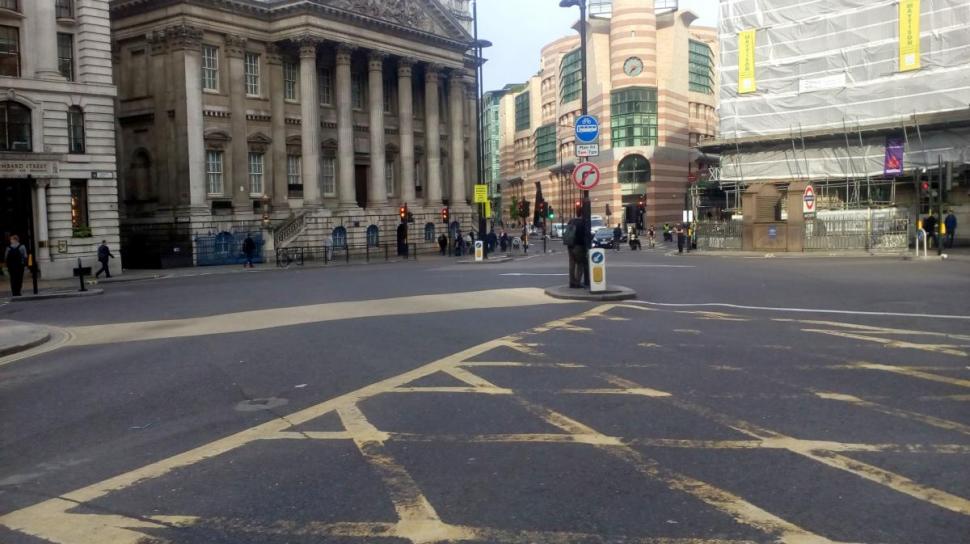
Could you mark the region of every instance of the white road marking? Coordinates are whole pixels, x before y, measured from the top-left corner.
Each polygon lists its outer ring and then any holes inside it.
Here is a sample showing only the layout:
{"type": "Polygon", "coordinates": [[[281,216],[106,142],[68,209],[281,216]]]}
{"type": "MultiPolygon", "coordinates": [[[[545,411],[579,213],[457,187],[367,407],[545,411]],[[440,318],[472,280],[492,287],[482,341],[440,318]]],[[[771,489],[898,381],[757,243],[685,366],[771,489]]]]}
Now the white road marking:
{"type": "Polygon", "coordinates": [[[641,300],[631,302],[654,306],[669,307],[717,307],[749,310],[800,313],[813,313],[870,316],[925,318],[941,319],[970,320],[970,316],[946,314],[934,314],[866,311],[826,309],[775,307],[768,307],[741,305],[726,303],[664,303],[641,300]]]}

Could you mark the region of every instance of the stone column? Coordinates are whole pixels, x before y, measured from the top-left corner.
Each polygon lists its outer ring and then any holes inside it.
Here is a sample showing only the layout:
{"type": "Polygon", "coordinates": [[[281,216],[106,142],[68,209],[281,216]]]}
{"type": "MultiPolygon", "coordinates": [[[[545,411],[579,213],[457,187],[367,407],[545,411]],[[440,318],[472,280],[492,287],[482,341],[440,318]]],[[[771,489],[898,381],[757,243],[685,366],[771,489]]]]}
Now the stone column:
{"type": "Polygon", "coordinates": [[[34,189],[35,191],[34,199],[36,202],[36,233],[35,231],[37,254],[37,258],[39,262],[46,262],[50,261],[50,255],[48,234],[47,188],[49,185],[49,180],[45,179],[37,179],[34,189]]]}
{"type": "Polygon", "coordinates": [[[335,75],[338,134],[337,157],[339,208],[357,208],[355,177],[353,129],[353,118],[351,92],[351,58],[352,48],[344,43],[337,46],[335,75]]]}
{"type": "MultiPolygon", "coordinates": [[[[65,80],[58,70],[57,45],[57,34],[54,4],[53,0],[37,1],[20,3],[26,11],[33,7],[33,15],[27,18],[28,23],[32,23],[33,33],[36,38],[33,43],[34,50],[28,52],[35,62],[35,77],[41,79],[65,80]]],[[[21,29],[21,36],[28,34],[21,29]]]]}
{"type": "Polygon", "coordinates": [[[398,77],[398,106],[401,178],[401,186],[400,195],[402,203],[414,204],[416,199],[414,162],[415,163],[413,117],[412,72],[413,61],[403,58],[398,61],[397,73],[398,77]]]}
{"type": "Polygon", "coordinates": [[[425,205],[431,207],[440,207],[442,203],[442,185],[440,163],[440,131],[439,120],[438,67],[430,64],[425,66],[425,132],[426,148],[425,152],[426,166],[426,194],[425,205]]]}
{"type": "Polygon", "coordinates": [[[369,113],[370,169],[367,203],[367,207],[377,207],[386,206],[388,201],[387,196],[385,177],[386,164],[385,159],[384,114],[383,71],[383,61],[387,54],[379,52],[371,52],[368,57],[369,113]]]}
{"type": "Polygon", "coordinates": [[[463,74],[456,70],[451,73],[448,84],[449,128],[450,155],[451,161],[451,191],[450,202],[453,207],[467,207],[466,197],[465,174],[464,125],[464,109],[463,74]]]}
{"type": "Polygon", "coordinates": [[[480,172],[480,168],[478,162],[478,140],[477,117],[482,112],[476,112],[477,107],[476,98],[478,90],[474,77],[465,78],[465,87],[466,105],[465,112],[466,130],[469,135],[469,139],[467,147],[470,159],[467,163],[466,172],[466,188],[476,184],[485,183],[485,179],[480,172]]]}
{"type": "MultiPolygon", "coordinates": [[[[287,161],[285,119],[285,108],[283,82],[283,59],[279,48],[274,44],[270,44],[267,49],[267,63],[269,67],[271,108],[271,161],[272,168],[265,177],[266,188],[265,192],[272,197],[274,211],[288,206],[287,173],[287,161]]],[[[301,89],[301,98],[306,93],[301,89]]],[[[301,83],[303,78],[301,73],[301,83]]]]}
{"type": "Polygon", "coordinates": [[[250,202],[249,194],[248,143],[246,112],[245,57],[246,38],[229,34],[226,38],[226,53],[229,63],[229,80],[227,88],[230,98],[230,121],[231,133],[230,152],[231,172],[225,177],[230,195],[237,213],[245,210],[250,202]]]}
{"type": "MultiPolygon", "coordinates": [[[[154,118],[152,125],[152,174],[155,178],[155,186],[159,188],[158,194],[160,207],[173,209],[186,203],[181,201],[178,184],[170,182],[170,173],[168,161],[173,139],[171,135],[171,121],[167,115],[170,108],[169,98],[175,94],[169,90],[173,78],[169,71],[169,57],[164,34],[152,31],[147,38],[151,54],[151,83],[154,118]]],[[[131,160],[131,147],[119,146],[119,162],[131,160]]],[[[199,205],[204,204],[205,195],[201,193],[199,205]]],[[[124,183],[119,183],[119,195],[121,197],[124,183]]],[[[201,84],[199,106],[201,110],[201,84]]],[[[189,197],[191,200],[192,190],[190,185],[189,197]]],[[[118,212],[124,210],[123,205],[118,212]]]]}
{"type": "MultiPolygon", "coordinates": [[[[201,214],[209,213],[207,202],[207,191],[205,175],[205,149],[201,71],[201,42],[203,33],[200,29],[186,25],[180,25],[165,30],[165,35],[170,41],[173,52],[173,73],[176,79],[184,79],[184,88],[176,88],[175,117],[174,129],[178,149],[174,153],[174,178],[188,179],[190,205],[194,213],[201,214]],[[184,91],[184,110],[180,107],[184,91]]],[[[155,137],[162,138],[162,134],[155,137]]]]}
{"type": "MultiPolygon", "coordinates": [[[[318,88],[317,51],[319,40],[306,36],[300,43],[300,93],[302,123],[301,128],[301,138],[303,198],[305,208],[321,205],[320,186],[320,129],[318,88]]],[[[285,155],[285,140],[282,148],[285,155]]]]}

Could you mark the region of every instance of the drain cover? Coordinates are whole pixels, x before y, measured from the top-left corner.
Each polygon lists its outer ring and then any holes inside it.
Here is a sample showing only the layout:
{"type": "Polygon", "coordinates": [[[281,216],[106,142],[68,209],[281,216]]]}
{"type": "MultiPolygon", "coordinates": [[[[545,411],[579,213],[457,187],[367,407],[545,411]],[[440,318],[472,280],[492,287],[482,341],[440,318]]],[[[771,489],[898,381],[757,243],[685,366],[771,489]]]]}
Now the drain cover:
{"type": "Polygon", "coordinates": [[[288,399],[273,397],[266,398],[259,398],[243,401],[234,406],[237,411],[251,411],[268,410],[288,404],[288,399]]]}

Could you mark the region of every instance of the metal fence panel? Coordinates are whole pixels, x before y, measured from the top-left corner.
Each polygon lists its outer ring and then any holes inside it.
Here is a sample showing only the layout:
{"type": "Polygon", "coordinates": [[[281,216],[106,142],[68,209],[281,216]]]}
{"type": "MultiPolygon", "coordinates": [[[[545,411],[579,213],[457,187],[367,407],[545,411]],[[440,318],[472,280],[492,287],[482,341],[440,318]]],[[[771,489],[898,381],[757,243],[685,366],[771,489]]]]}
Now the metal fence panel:
{"type": "Polygon", "coordinates": [[[803,242],[805,250],[905,251],[908,247],[910,222],[908,218],[896,217],[880,217],[882,218],[818,219],[806,221],[803,242]]]}
{"type": "Polygon", "coordinates": [[[197,236],[195,240],[196,262],[197,266],[204,266],[242,264],[247,261],[242,249],[242,245],[247,235],[251,236],[256,246],[253,263],[264,263],[263,247],[264,243],[261,232],[224,232],[213,235],[197,236]]]}
{"type": "Polygon", "coordinates": [[[742,221],[732,221],[714,222],[703,221],[695,223],[695,233],[697,248],[701,250],[742,250],[742,221]]]}

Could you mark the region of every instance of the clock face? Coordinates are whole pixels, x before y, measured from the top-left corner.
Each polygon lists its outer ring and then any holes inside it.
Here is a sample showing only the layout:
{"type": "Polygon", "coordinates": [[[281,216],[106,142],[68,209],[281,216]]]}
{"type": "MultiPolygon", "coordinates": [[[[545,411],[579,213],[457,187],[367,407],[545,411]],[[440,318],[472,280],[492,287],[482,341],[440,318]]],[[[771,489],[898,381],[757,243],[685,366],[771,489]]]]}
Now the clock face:
{"type": "Polygon", "coordinates": [[[624,63],[624,71],[627,76],[635,77],[641,74],[643,70],[643,64],[642,60],[637,57],[629,57],[624,63]]]}

